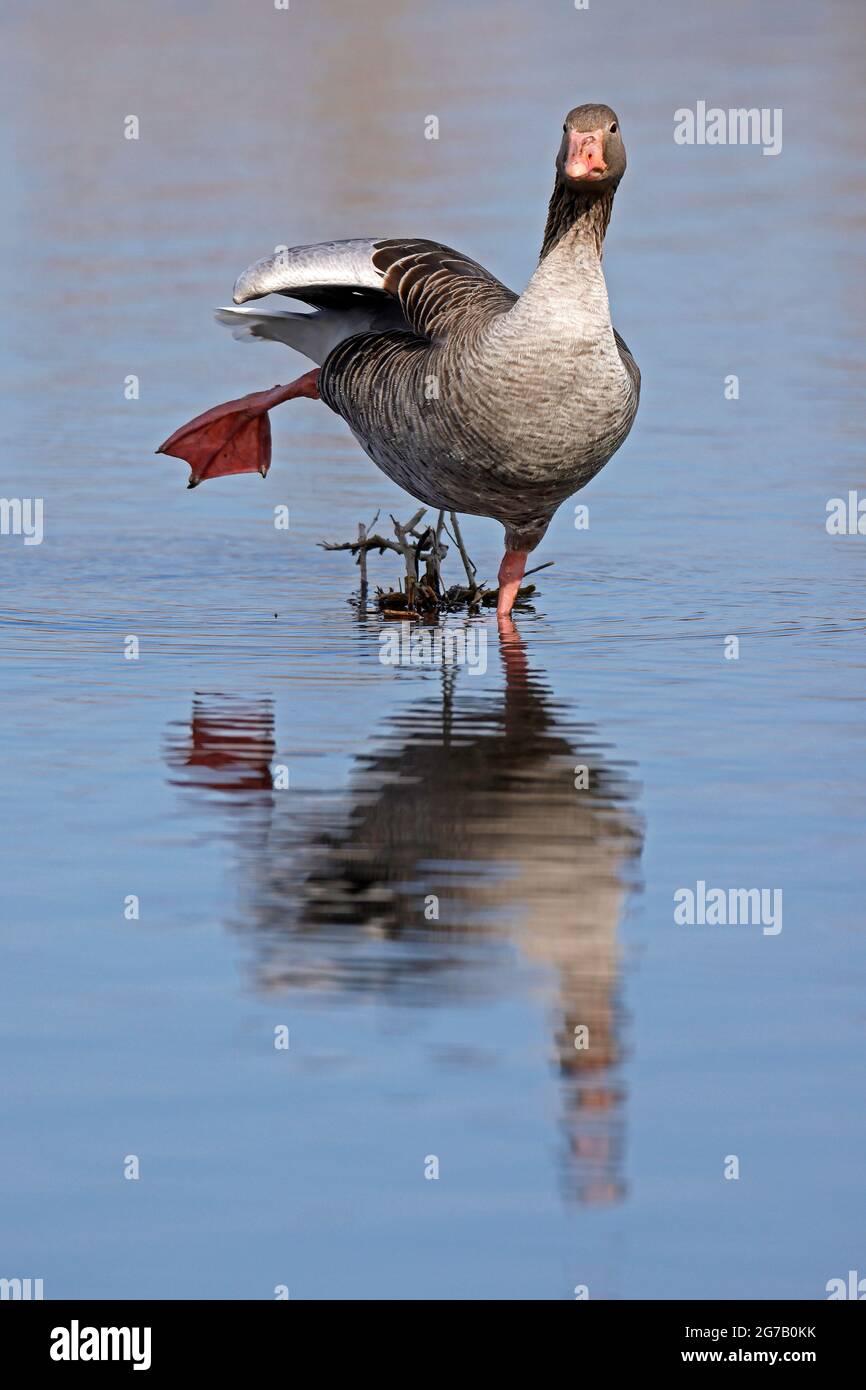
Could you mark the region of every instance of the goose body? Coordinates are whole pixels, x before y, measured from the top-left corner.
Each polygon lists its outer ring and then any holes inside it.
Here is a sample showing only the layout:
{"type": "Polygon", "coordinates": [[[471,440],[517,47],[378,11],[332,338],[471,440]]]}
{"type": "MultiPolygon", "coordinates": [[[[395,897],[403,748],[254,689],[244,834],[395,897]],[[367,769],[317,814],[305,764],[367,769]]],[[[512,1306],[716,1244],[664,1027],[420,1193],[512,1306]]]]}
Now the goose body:
{"type": "MultiPolygon", "coordinates": [[[[346,422],[365,451],[385,474],[418,500],[432,507],[493,517],[505,527],[506,553],[500,573],[500,617],[508,613],[529,553],[540,542],[557,507],[594,477],[627,437],[638,407],[640,376],[632,355],[613,327],[600,257],[615,190],[626,164],[617,118],[609,107],[578,107],[566,118],[539,266],[519,297],[468,256],[431,240],[360,238],[281,250],[246,269],[235,284],[234,301],[239,306],[274,293],[311,305],[313,313],[226,308],[216,315],[240,337],[285,342],[320,366],[285,392],[317,395],[346,422]]],[[[176,446],[193,438],[210,444],[217,409],[176,433],[163,449],[191,459],[195,481],[244,467],[221,467],[219,453],[203,460],[176,446]]],[[[274,405],[273,393],[261,393],[263,410],[274,405]]]]}

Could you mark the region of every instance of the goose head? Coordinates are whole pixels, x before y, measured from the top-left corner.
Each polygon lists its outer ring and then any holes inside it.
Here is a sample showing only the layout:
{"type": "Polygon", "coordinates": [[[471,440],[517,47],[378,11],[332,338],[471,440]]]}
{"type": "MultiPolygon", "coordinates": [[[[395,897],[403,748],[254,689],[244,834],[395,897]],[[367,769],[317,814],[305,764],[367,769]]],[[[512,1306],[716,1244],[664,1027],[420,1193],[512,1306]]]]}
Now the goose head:
{"type": "Polygon", "coordinates": [[[625,171],[626,157],[619,120],[616,114],[608,105],[585,104],[570,110],[564,122],[562,139],[556,162],[558,181],[573,191],[599,190],[615,188],[625,171]]]}

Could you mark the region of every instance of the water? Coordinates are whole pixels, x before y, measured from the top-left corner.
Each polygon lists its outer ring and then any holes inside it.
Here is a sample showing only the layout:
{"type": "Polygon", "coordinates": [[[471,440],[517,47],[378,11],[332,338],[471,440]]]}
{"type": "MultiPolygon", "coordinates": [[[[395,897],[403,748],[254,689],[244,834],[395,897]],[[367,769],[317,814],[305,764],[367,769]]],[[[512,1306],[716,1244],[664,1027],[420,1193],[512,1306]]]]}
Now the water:
{"type": "MultiPolygon", "coordinates": [[[[580,1284],[595,1298],[822,1298],[827,1280],[863,1266],[864,1045],[863,790],[864,538],[827,536],[825,504],[861,481],[858,298],[862,290],[864,16],[856,4],[738,6],[555,6],[380,3],[362,6],[91,4],[5,19],[3,102],[17,134],[0,155],[8,208],[3,495],[44,497],[44,543],[2,536],[3,1077],[1,1275],[44,1278],[46,1297],[269,1297],[284,1284],[295,1298],[570,1298],[580,1284]],[[321,404],[296,402],[277,413],[271,477],[224,479],[187,494],[184,466],[152,451],[179,422],[216,401],[285,380],[305,364],[275,347],[243,348],[209,321],[240,269],[273,246],[347,235],[421,233],[460,247],[521,288],[537,255],[562,113],[581,100],[609,100],[621,116],[631,166],[617,198],[605,262],[616,322],[644,370],[644,397],[632,438],[584,495],[591,526],[577,531],[567,503],[537,555],[554,561],[514,642],[500,648],[488,616],[486,672],[381,665],[378,622],[350,606],[357,571],[315,542],[352,535],[360,518],[412,510],[321,404]],[[784,109],[784,149],[676,147],[672,112],[697,102],[784,109]],[[674,925],[673,894],[697,884],[782,889],[783,929],[674,925]],[[122,139],[126,115],[139,115],[141,139],[122,139]],[[288,533],[272,525],[278,504],[292,509],[288,533]],[[440,140],[423,139],[427,115],[439,115],[440,140]]],[[[495,523],[466,519],[466,540],[484,578],[495,576],[501,533],[495,523]]],[[[387,557],[370,561],[374,581],[395,577],[387,557]]]]}

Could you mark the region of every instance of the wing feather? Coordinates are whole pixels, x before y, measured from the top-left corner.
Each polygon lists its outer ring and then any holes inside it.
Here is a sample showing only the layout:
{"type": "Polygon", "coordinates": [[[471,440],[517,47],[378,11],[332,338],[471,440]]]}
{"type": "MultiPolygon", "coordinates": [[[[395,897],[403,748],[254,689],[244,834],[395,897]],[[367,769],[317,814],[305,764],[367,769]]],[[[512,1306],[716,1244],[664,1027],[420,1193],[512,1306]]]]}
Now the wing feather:
{"type": "Polygon", "coordinates": [[[511,308],[518,297],[479,264],[451,248],[435,242],[416,239],[354,239],[293,248],[283,248],[246,269],[235,284],[234,301],[238,305],[274,292],[320,307],[348,307],[365,299],[388,297],[400,304],[410,329],[429,340],[444,337],[459,326],[480,323],[511,308]]]}
{"type": "Polygon", "coordinates": [[[352,239],[291,248],[280,248],[272,255],[256,262],[241,274],[234,287],[234,303],[239,304],[273,293],[279,293],[311,303],[319,303],[322,295],[336,292],[348,297],[354,292],[383,292],[382,277],[373,267],[372,255],[377,242],[371,239],[352,239]]]}

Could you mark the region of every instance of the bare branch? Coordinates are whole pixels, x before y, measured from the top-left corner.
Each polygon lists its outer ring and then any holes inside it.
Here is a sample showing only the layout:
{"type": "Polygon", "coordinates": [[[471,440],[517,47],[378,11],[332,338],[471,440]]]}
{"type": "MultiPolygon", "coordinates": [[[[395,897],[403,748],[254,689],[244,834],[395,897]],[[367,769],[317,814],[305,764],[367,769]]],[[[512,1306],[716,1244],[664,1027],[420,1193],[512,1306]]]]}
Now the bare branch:
{"type": "Polygon", "coordinates": [[[452,510],[449,514],[452,528],[451,534],[458,548],[466,573],[469,589],[477,588],[476,575],[476,568],[469,557],[464,544],[456,513],[452,510]]]}

